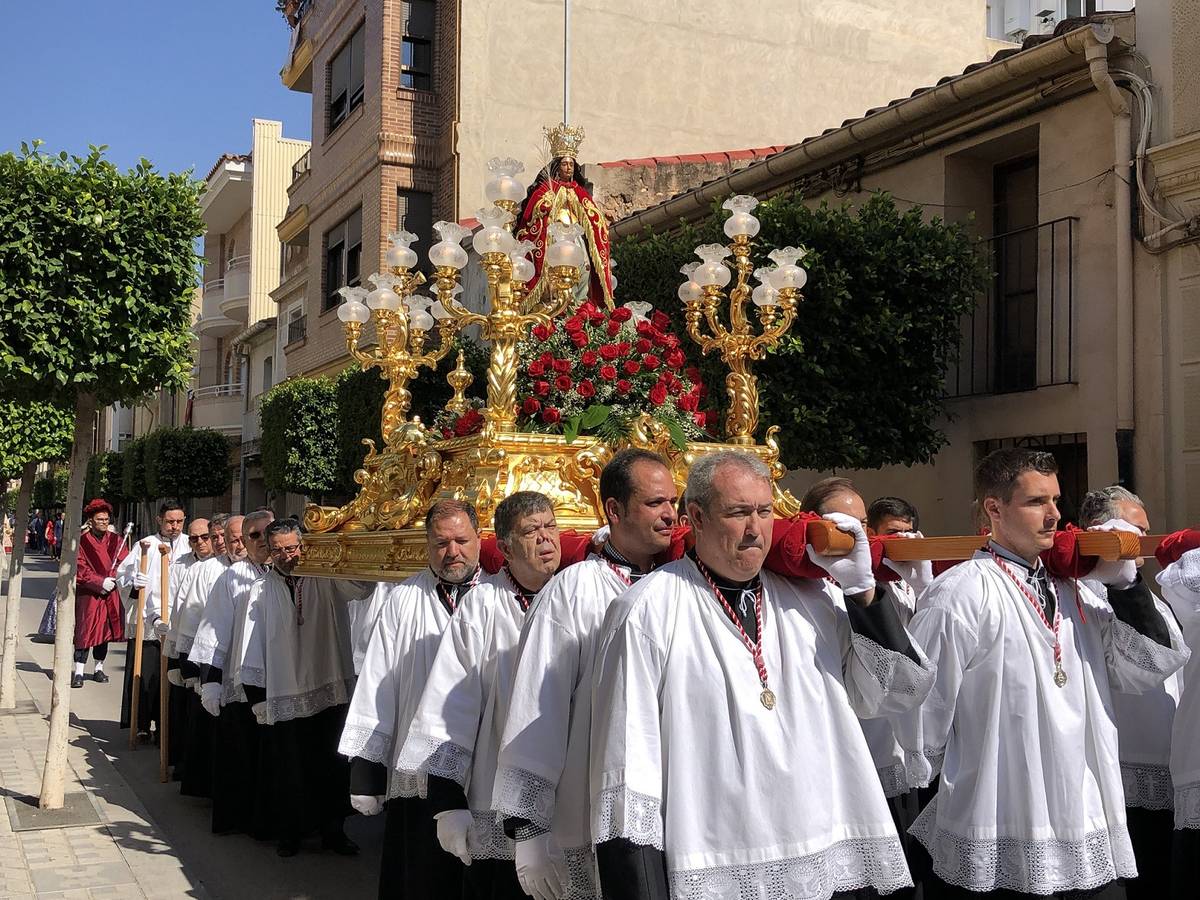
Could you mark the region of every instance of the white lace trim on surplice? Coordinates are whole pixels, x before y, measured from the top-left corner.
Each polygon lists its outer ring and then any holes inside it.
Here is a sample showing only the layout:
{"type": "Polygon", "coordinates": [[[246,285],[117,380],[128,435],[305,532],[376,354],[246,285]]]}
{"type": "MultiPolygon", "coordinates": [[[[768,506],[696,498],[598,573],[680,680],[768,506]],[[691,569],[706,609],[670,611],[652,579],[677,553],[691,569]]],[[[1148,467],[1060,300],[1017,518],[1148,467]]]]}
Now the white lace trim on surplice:
{"type": "Polygon", "coordinates": [[[564,849],[564,853],[570,882],[561,900],[602,900],[599,887],[599,880],[594,849],[590,846],[564,849]]]}
{"type": "Polygon", "coordinates": [[[514,859],[515,851],[514,842],[507,837],[495,812],[491,810],[471,810],[474,822],[468,833],[468,848],[472,859],[514,859]]]}
{"type": "Polygon", "coordinates": [[[1173,808],[1174,792],[1169,767],[1165,765],[1122,763],[1120,764],[1126,807],[1154,810],[1166,810],[1173,808]]]}
{"type": "Polygon", "coordinates": [[[1119,878],[1136,878],[1137,870],[1127,829],[1123,826],[1094,831],[1077,840],[1049,839],[1031,840],[1009,837],[990,839],[971,839],[936,827],[936,797],[917,819],[909,832],[929,851],[936,874],[948,883],[975,891],[1007,890],[1031,894],[1051,894],[1063,891],[1096,889],[1119,878]]]}
{"type": "Polygon", "coordinates": [[[1175,785],[1174,799],[1175,817],[1174,826],[1175,830],[1194,829],[1200,829],[1200,782],[1183,785],[1175,785]]]}
{"type": "Polygon", "coordinates": [[[885,648],[864,635],[854,633],[851,638],[856,653],[872,674],[884,694],[897,694],[905,696],[923,696],[929,693],[936,673],[915,662],[903,653],[885,648]]]}
{"type": "Polygon", "coordinates": [[[884,795],[889,799],[907,793],[910,789],[907,783],[907,778],[905,768],[902,764],[898,763],[890,766],[877,769],[884,795]]]}
{"type": "Polygon", "coordinates": [[[625,838],[639,845],[664,849],[663,824],[660,801],[654,797],[630,790],[624,785],[617,785],[603,790],[595,801],[594,816],[596,824],[595,840],[597,844],[617,838],[625,838]]]}
{"type": "Polygon", "coordinates": [[[351,758],[357,757],[386,766],[390,764],[392,736],[389,732],[362,727],[347,723],[344,727],[339,743],[338,750],[339,754],[351,758]]]}
{"type": "Polygon", "coordinates": [[[881,838],[855,838],[841,841],[822,851],[804,856],[753,864],[670,872],[670,892],[673,900],[757,900],[764,897],[773,900],[814,900],[831,897],[834,893],[871,887],[884,895],[912,884],[900,840],[893,836],[881,838]]]}
{"type": "Polygon", "coordinates": [[[401,771],[420,772],[454,781],[460,785],[465,787],[473,755],[469,750],[453,742],[441,741],[422,735],[410,733],[396,763],[396,768],[401,771]]]}
{"type": "Polygon", "coordinates": [[[1119,654],[1145,671],[1165,675],[1179,668],[1179,652],[1162,645],[1139,632],[1133,627],[1118,619],[1113,619],[1112,623],[1114,647],[1119,654]]]}
{"type": "Polygon", "coordinates": [[[303,693],[267,699],[270,722],[279,722],[313,716],[331,707],[348,703],[354,687],[353,679],[343,679],[303,693]]]}
{"type": "Polygon", "coordinates": [[[506,817],[524,819],[547,830],[551,827],[555,807],[556,785],[526,770],[513,767],[503,767],[496,772],[496,789],[497,811],[506,817]]]}

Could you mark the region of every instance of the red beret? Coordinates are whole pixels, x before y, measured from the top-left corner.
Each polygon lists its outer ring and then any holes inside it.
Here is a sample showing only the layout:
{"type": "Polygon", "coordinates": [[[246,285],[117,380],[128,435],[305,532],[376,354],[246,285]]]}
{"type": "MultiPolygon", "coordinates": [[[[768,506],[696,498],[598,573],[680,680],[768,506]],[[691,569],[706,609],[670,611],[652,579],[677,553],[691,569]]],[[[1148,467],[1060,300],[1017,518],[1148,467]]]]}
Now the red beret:
{"type": "Polygon", "coordinates": [[[93,500],[86,505],[83,512],[85,518],[90,518],[96,514],[101,512],[105,512],[111,517],[113,513],[112,507],[107,501],[98,498],[93,500]]]}

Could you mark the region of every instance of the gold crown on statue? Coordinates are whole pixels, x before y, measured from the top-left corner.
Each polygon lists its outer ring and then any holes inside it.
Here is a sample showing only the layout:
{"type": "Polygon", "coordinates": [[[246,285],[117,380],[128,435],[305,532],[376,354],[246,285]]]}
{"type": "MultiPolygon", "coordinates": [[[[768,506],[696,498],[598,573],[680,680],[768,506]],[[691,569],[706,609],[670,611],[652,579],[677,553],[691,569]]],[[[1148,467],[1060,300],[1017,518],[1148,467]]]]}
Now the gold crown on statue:
{"type": "Polygon", "coordinates": [[[584,129],[580,126],[573,126],[565,123],[561,123],[553,128],[543,126],[543,133],[549,144],[552,158],[568,157],[576,160],[579,146],[583,142],[585,135],[584,129]]]}

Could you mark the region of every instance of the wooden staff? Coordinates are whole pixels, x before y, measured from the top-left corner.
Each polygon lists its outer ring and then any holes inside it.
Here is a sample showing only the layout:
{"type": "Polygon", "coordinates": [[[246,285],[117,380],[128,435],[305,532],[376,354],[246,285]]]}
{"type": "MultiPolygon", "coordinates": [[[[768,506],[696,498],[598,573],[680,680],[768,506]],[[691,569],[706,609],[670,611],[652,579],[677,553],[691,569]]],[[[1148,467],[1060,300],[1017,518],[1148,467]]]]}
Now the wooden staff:
{"type": "MultiPolygon", "coordinates": [[[[884,556],[888,559],[907,562],[928,560],[951,561],[968,559],[987,543],[988,535],[973,535],[883,540],[884,556]]],[[[1156,550],[1166,535],[1153,535],[1141,536],[1127,531],[1086,531],[1075,533],[1079,555],[1096,557],[1106,561],[1123,560],[1154,556],[1156,550]]],[[[852,535],[841,531],[830,520],[810,520],[806,527],[806,539],[816,552],[833,556],[847,555],[853,547],[852,535]]]]}
{"type": "MultiPolygon", "coordinates": [[[[139,705],[142,674],[142,647],[144,632],[144,612],[146,587],[142,586],[138,591],[135,634],[134,639],[134,656],[131,701],[129,745],[130,749],[137,749],[137,742],[139,705]]],[[[139,573],[145,577],[148,566],[148,552],[150,545],[149,540],[143,540],[138,543],[142,551],[139,563],[139,573]]]]}
{"type": "MultiPolygon", "coordinates": [[[[167,677],[167,659],[165,645],[165,636],[160,641],[160,660],[159,709],[158,728],[160,765],[159,774],[161,783],[168,782],[169,718],[169,704],[168,700],[169,684],[167,677]]],[[[163,623],[168,623],[169,561],[170,545],[161,542],[158,547],[160,555],[160,617],[163,623]]]]}

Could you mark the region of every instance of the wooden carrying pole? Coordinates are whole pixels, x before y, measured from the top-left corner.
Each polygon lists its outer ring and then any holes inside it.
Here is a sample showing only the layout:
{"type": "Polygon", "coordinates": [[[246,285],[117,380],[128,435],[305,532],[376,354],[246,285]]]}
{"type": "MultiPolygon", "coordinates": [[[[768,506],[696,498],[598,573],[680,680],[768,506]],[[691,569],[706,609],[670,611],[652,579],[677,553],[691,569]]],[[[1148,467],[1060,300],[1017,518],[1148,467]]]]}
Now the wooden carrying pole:
{"type": "MultiPolygon", "coordinates": [[[[139,702],[142,674],[142,648],[144,633],[145,586],[138,589],[134,649],[133,672],[130,704],[129,745],[130,749],[137,749],[139,702]]],[[[139,571],[141,575],[146,576],[148,565],[148,552],[150,545],[149,540],[143,540],[138,543],[142,551],[139,563],[139,571]]]]}
{"type": "MultiPolygon", "coordinates": [[[[969,559],[988,541],[987,535],[908,538],[883,540],[884,556],[895,561],[916,561],[927,560],[952,561],[969,559]]],[[[1081,555],[1092,556],[1108,561],[1153,556],[1165,535],[1140,536],[1131,532],[1117,531],[1077,532],[1077,546],[1081,555]]],[[[839,557],[848,553],[853,547],[853,537],[839,529],[829,520],[810,520],[806,527],[806,539],[816,552],[839,557]]]]}
{"type": "MultiPolygon", "coordinates": [[[[159,771],[160,783],[166,783],[168,779],[169,723],[168,707],[169,683],[167,676],[167,661],[164,638],[160,638],[160,664],[158,729],[160,764],[159,771]]],[[[160,617],[163,624],[168,623],[169,559],[170,545],[161,542],[158,547],[160,555],[160,617]]]]}

